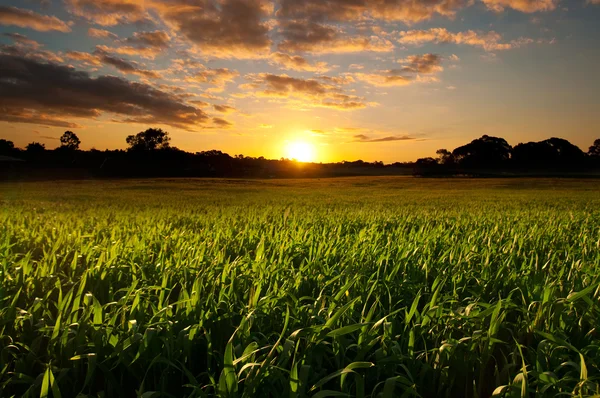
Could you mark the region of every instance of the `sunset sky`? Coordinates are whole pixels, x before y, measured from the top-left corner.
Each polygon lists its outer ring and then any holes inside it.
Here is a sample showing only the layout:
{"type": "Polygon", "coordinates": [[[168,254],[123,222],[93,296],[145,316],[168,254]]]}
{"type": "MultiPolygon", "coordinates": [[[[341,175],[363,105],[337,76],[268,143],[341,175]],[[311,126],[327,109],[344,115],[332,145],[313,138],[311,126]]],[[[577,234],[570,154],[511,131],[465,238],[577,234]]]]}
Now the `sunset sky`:
{"type": "Polygon", "coordinates": [[[0,138],[13,140],[18,147],[37,140],[50,148],[59,145],[58,138],[66,129],[77,133],[84,149],[126,148],[125,137],[153,126],[170,131],[173,145],[190,152],[218,149],[228,153],[281,158],[293,141],[314,147],[316,161],[357,160],[393,162],[434,155],[437,148],[454,148],[484,134],[504,137],[511,145],[554,137],[565,138],[586,150],[600,134],[600,0],[77,0],[3,0],[0,4],[0,138]]]}

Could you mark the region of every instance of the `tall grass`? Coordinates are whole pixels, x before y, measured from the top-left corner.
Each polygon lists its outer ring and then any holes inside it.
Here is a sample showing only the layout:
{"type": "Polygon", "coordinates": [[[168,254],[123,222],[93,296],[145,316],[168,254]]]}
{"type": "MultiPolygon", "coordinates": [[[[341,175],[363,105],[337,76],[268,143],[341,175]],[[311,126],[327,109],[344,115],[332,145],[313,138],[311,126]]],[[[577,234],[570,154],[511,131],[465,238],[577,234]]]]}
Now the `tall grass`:
{"type": "Polygon", "coordinates": [[[437,181],[408,179],[288,181],[284,182],[204,181],[104,182],[2,185],[0,224],[0,396],[107,397],[285,396],[294,397],[457,397],[592,396],[600,393],[600,199],[598,183],[577,181],[437,181]]]}

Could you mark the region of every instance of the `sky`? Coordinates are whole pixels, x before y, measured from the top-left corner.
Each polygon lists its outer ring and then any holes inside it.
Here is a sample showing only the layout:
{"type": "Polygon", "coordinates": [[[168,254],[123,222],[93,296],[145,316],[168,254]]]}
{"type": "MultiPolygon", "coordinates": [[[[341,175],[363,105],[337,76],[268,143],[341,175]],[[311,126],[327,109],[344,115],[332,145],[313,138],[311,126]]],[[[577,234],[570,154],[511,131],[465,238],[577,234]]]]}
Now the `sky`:
{"type": "Polygon", "coordinates": [[[440,147],[451,150],[485,134],[505,138],[511,145],[555,137],[567,139],[585,151],[600,134],[600,0],[1,0],[0,5],[0,136],[22,147],[35,140],[53,149],[64,131],[74,131],[82,141],[81,149],[126,149],[125,137],[155,126],[170,132],[172,146],[191,152],[217,149],[230,154],[272,158],[291,157],[289,148],[310,147],[314,162],[353,160],[401,162],[434,155],[440,147]]]}

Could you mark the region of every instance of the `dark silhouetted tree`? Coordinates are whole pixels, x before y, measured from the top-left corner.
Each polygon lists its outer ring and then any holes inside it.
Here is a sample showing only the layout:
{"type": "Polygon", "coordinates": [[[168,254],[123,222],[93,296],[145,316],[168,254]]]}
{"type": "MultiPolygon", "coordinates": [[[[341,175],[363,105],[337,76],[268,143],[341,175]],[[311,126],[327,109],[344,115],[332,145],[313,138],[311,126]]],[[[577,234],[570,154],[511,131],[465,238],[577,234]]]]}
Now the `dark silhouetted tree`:
{"type": "Polygon", "coordinates": [[[26,147],[26,150],[27,154],[32,155],[37,155],[43,153],[45,150],[45,145],[41,143],[35,142],[31,142],[33,143],[29,143],[26,147]]]}
{"type": "Polygon", "coordinates": [[[454,164],[454,157],[451,152],[446,149],[438,149],[436,152],[437,156],[438,154],[438,158],[437,160],[439,164],[447,166],[454,164]]]}
{"type": "Polygon", "coordinates": [[[0,139],[0,155],[4,155],[9,156],[13,154],[14,150],[14,142],[3,139],[0,139]]]}
{"type": "Polygon", "coordinates": [[[596,157],[600,158],[600,139],[596,139],[593,144],[594,145],[590,146],[588,153],[589,156],[596,157]]]}
{"type": "Polygon", "coordinates": [[[60,137],[61,147],[61,148],[71,150],[78,150],[81,143],[80,139],[78,138],[76,134],[71,131],[67,131],[60,137]]]}
{"type": "Polygon", "coordinates": [[[476,169],[499,168],[505,166],[511,158],[512,147],[502,138],[488,136],[484,134],[481,138],[474,140],[470,143],[453,150],[452,154],[459,165],[463,167],[476,169]]]}
{"type": "Polygon", "coordinates": [[[169,142],[170,140],[169,133],[161,129],[151,128],[135,135],[131,135],[126,138],[126,143],[130,146],[129,151],[151,151],[159,149],[165,149],[169,148],[169,142]]]}

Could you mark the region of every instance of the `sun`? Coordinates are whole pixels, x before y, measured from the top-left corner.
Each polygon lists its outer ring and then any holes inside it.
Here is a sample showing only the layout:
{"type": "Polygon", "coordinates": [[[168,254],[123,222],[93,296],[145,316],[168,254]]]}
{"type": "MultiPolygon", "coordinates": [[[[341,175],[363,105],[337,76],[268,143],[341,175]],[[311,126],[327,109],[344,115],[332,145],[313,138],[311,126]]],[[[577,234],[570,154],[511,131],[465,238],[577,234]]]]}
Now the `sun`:
{"type": "Polygon", "coordinates": [[[288,143],[287,148],[287,157],[302,162],[312,162],[314,159],[314,149],[313,145],[306,142],[298,141],[288,143]]]}

